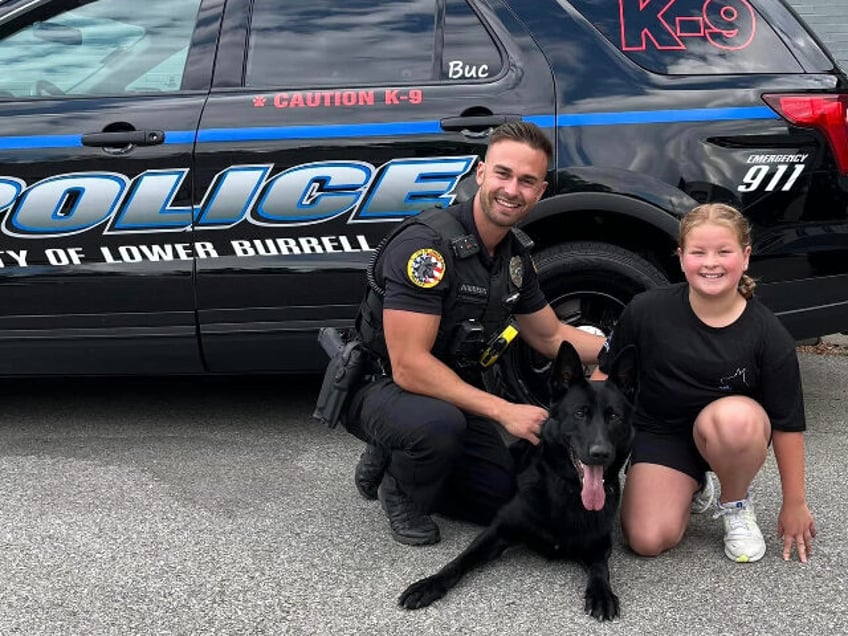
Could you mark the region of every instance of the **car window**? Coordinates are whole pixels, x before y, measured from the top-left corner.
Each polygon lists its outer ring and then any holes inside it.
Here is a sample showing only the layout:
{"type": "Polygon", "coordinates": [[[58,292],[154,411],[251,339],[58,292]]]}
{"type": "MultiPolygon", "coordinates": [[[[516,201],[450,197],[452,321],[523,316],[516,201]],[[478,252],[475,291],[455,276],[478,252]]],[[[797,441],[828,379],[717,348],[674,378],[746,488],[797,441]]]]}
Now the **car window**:
{"type": "Polygon", "coordinates": [[[47,96],[83,96],[146,92],[176,91],[180,88],[188,47],[193,31],[200,0],[146,0],[141,8],[136,0],[100,0],[86,3],[63,3],[74,7],[44,16],[42,12],[28,20],[17,18],[13,26],[5,25],[0,35],[0,97],[47,96]]]}
{"type": "Polygon", "coordinates": [[[438,3],[434,0],[386,0],[376,3],[371,0],[312,0],[302,3],[288,3],[282,8],[277,0],[255,0],[252,11],[245,84],[251,86],[314,87],[382,83],[400,84],[438,80],[484,80],[499,73],[501,66],[500,52],[468,3],[460,0],[438,3]],[[445,14],[438,12],[438,4],[445,4],[445,14]]]}
{"type": "Polygon", "coordinates": [[[634,62],[651,71],[669,75],[759,73],[797,73],[803,71],[796,59],[749,0],[671,0],[632,2],[624,0],[570,0],[571,4],[618,49],[634,62]]]}
{"type": "Polygon", "coordinates": [[[440,79],[449,81],[483,79],[488,79],[498,75],[502,67],[502,60],[500,52],[489,33],[478,17],[465,2],[449,3],[444,25],[444,43],[440,79]]]}

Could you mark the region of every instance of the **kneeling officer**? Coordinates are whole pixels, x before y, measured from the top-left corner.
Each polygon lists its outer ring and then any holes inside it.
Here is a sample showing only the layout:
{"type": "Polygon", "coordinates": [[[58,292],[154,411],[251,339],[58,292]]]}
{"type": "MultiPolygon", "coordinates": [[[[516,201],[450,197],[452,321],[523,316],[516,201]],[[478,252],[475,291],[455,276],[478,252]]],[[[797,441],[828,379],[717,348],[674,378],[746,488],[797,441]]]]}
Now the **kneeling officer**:
{"type": "Polygon", "coordinates": [[[430,515],[436,513],[485,525],[514,492],[512,460],[498,428],[537,444],[541,426],[548,414],[543,407],[512,403],[483,389],[482,374],[517,332],[532,348],[553,359],[563,338],[571,341],[586,362],[595,362],[604,339],[561,323],[543,296],[529,253],[532,242],[513,226],[527,215],[547,187],[545,179],[552,152],[550,141],[536,125],[512,121],[493,130],[485,158],[476,168],[477,193],[471,201],[441,210],[427,211],[401,224],[377,252],[369,270],[369,286],[357,319],[357,334],[371,362],[368,381],[352,394],[344,422],[349,431],[368,444],[355,470],[355,485],[366,499],[380,499],[395,540],[411,546],[439,542],[440,530],[430,515]]]}

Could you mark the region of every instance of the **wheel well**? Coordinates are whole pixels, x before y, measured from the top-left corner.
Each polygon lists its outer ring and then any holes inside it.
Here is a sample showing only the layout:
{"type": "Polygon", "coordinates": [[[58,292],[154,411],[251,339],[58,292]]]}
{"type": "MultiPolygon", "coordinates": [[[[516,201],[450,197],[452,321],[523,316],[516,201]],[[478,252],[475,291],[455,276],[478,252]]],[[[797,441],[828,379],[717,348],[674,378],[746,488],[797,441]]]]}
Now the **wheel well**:
{"type": "Polygon", "coordinates": [[[676,237],[670,237],[662,230],[638,218],[604,210],[576,210],[565,213],[551,215],[521,227],[534,241],[536,251],[565,241],[588,240],[612,244],[636,253],[650,262],[663,272],[670,281],[680,281],[682,277],[675,252],[676,246],[676,237]]]}

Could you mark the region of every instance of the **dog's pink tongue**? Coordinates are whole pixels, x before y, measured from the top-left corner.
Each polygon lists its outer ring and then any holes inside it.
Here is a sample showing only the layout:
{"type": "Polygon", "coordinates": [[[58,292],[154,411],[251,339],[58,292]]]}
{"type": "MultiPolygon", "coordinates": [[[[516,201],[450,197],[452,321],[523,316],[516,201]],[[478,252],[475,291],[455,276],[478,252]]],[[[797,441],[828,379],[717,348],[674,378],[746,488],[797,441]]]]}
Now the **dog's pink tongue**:
{"type": "Polygon", "coordinates": [[[603,467],[584,465],[583,468],[584,473],[583,486],[581,495],[583,504],[587,510],[598,511],[604,507],[605,501],[605,493],[603,485],[603,467]]]}

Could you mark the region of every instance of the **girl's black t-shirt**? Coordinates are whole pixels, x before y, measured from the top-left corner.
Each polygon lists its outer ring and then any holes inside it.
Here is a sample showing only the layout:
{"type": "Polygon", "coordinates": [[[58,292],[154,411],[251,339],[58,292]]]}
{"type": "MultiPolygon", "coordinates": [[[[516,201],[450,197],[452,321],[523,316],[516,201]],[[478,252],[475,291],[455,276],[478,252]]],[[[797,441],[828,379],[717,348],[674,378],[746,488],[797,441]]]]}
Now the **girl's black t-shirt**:
{"type": "Polygon", "coordinates": [[[800,372],[794,340],[772,312],[755,298],[749,300],[741,316],[729,326],[715,328],[704,324],[690,308],[688,284],[682,283],[643,292],[635,297],[622,314],[600,355],[600,369],[605,372],[616,355],[627,345],[636,344],[640,361],[640,389],[635,421],[636,429],[662,433],[690,433],[696,417],[705,406],[718,398],[730,395],[743,395],[755,399],[768,414],[773,430],[802,431],[806,428],[800,372]]]}

